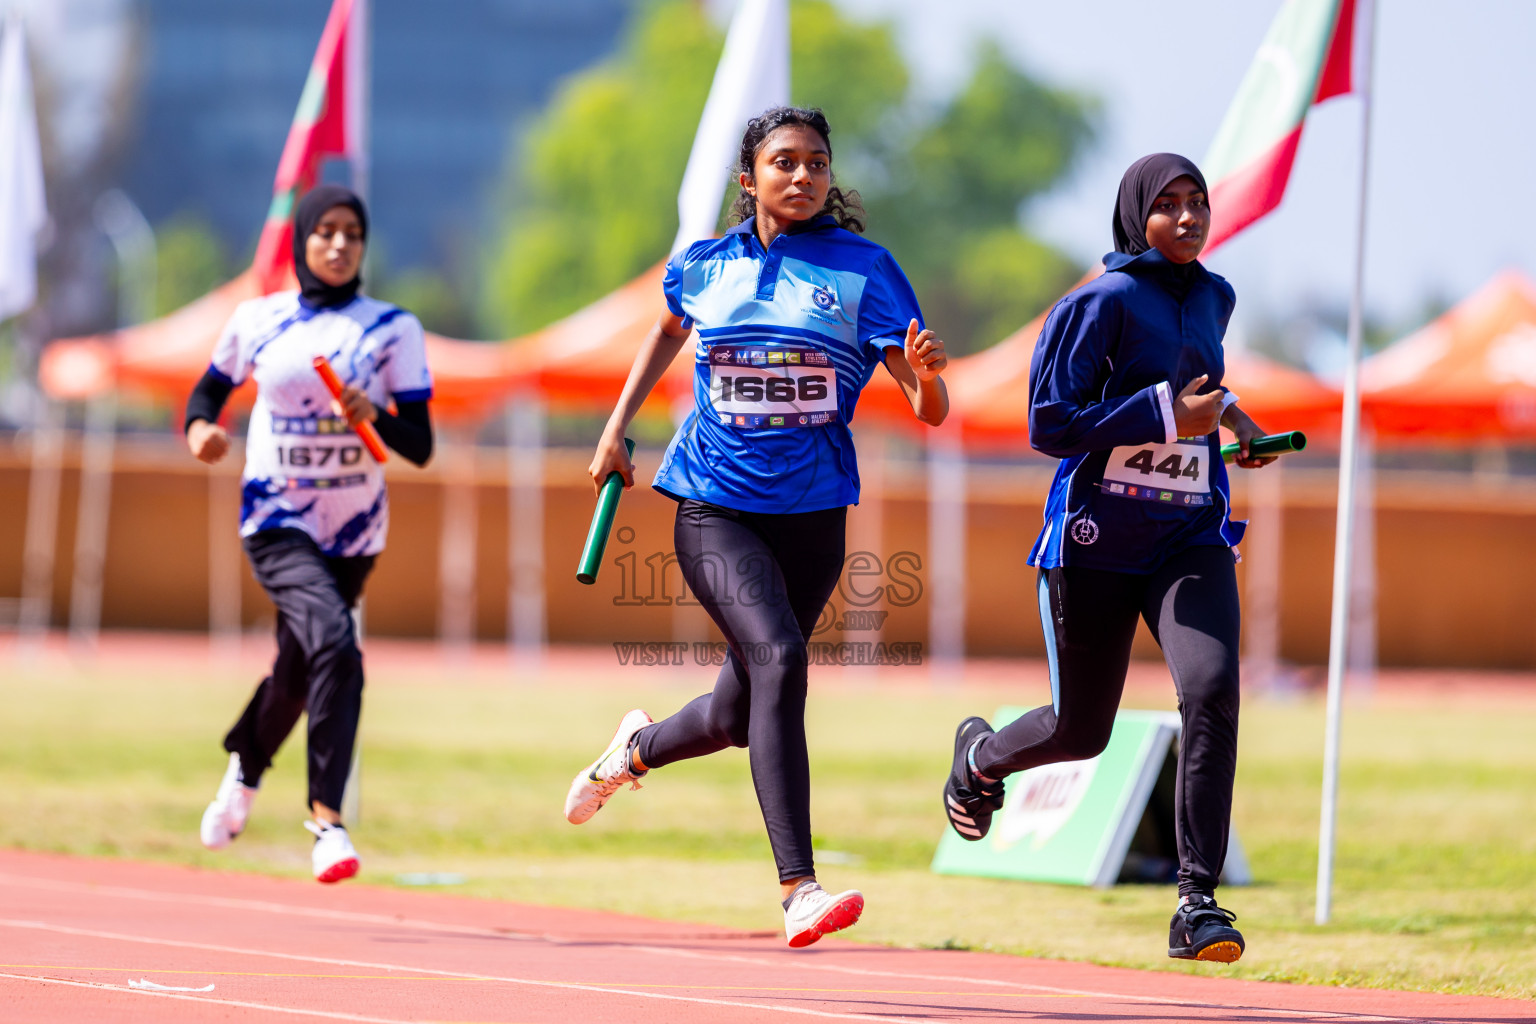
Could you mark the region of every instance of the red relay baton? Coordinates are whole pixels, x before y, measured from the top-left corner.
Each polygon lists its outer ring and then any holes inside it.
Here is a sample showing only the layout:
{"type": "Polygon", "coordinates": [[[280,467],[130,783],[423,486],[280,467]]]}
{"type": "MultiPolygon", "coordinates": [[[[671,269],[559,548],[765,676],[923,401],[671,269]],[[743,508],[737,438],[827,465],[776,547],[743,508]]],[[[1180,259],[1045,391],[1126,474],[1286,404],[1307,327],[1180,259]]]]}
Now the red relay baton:
{"type": "MultiPolygon", "coordinates": [[[[387,455],[385,447],[373,424],[364,420],[351,425],[375,461],[381,464],[387,461],[387,455]]],[[[344,386],[327,359],[324,355],[316,355],[313,360],[314,368],[334,398],[340,400],[344,386]]]]}

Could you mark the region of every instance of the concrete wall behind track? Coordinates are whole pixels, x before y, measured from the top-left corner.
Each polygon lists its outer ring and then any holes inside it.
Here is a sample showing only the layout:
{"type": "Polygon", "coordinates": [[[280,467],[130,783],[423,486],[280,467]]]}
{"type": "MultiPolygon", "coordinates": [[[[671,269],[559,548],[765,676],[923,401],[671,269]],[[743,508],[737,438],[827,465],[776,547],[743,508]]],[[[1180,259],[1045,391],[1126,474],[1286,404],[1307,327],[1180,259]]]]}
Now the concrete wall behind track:
{"type": "MultiPolygon", "coordinates": [[[[1536,669],[1536,483],[1503,477],[1379,473],[1376,479],[1379,659],[1386,665],[1536,669]]],[[[642,486],[624,497],[602,575],[592,588],[575,583],[574,569],[593,505],[584,452],[551,451],[546,462],[544,543],[549,637],[567,643],[704,641],[720,639],[698,606],[675,601],[682,589],[671,553],[672,502],[642,486]]],[[[192,462],[178,445],[160,441],[123,441],[117,455],[103,605],[104,627],[198,630],[207,629],[211,492],[222,488],[225,503],[237,501],[239,457],[212,471],[192,462]]],[[[447,448],[426,471],[390,463],[391,540],[367,589],[367,629],[376,634],[421,637],[443,633],[440,564],[445,498],[454,486],[471,490],[476,514],[473,633],[482,640],[507,634],[507,462],[501,449],[447,448]]],[[[852,560],[818,640],[926,644],[930,578],[923,466],[890,462],[875,489],[850,515],[848,551],[852,560]],[[873,616],[847,616],[848,611],[888,612],[877,632],[873,616]]],[[[966,643],[972,655],[1041,655],[1043,650],[1026,556],[1036,531],[1050,467],[1042,463],[1020,469],[972,468],[969,480],[966,643]]],[[[1288,661],[1313,665],[1326,661],[1336,479],[1332,471],[1289,468],[1284,477],[1279,653],[1288,661]]],[[[19,595],[29,474],[26,444],[0,444],[0,598],[19,595]]],[[[52,606],[53,623],[67,623],[79,476],[78,445],[66,447],[52,606]]],[[[261,630],[271,621],[271,605],[246,571],[242,572],[242,622],[261,630]]],[[[219,523],[211,539],[236,551],[236,522],[219,523]]],[[[1252,544],[1238,574],[1245,585],[1261,546],[1252,544]]],[[[1137,654],[1155,658],[1156,650],[1143,630],[1137,654]]],[[[1245,509],[1244,473],[1237,471],[1235,502],[1245,509]]],[[[641,454],[642,478],[656,456],[641,454]]]]}

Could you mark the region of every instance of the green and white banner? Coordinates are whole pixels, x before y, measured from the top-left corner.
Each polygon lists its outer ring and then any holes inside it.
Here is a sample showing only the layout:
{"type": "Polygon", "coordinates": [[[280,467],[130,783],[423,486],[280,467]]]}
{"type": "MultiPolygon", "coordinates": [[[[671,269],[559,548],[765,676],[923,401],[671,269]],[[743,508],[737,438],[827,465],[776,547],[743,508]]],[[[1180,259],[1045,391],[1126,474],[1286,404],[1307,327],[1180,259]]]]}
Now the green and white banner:
{"type": "MultiPolygon", "coordinates": [[[[947,828],[931,865],[934,872],[1106,887],[1120,880],[1132,854],[1129,875],[1150,881],[1162,874],[1155,865],[1172,863],[1168,838],[1171,834],[1173,752],[1181,724],[1176,713],[1128,710],[1118,713],[1108,746],[1097,758],[1038,767],[1009,778],[1004,806],[994,817],[988,836],[969,843],[947,828]],[[1160,790],[1168,790],[1166,799],[1153,799],[1160,790]]],[[[1252,878],[1234,832],[1223,872],[1224,884],[1248,884],[1252,878]]],[[[1030,709],[1004,706],[991,720],[996,729],[1030,709]]]]}

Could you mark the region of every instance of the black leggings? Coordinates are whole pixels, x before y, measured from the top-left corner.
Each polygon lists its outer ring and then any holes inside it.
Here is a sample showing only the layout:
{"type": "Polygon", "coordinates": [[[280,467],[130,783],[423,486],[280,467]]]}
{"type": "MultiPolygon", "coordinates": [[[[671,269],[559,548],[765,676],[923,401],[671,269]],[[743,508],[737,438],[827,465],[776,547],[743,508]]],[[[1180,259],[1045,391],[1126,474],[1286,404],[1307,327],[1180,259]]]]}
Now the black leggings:
{"type": "Polygon", "coordinates": [[[256,533],[243,542],[255,576],[277,608],[278,651],[270,677],[263,679],[238,721],[225,738],[225,750],[239,755],[244,784],[255,786],[303,712],[308,711],[308,801],[340,811],[359,721],[364,670],[351,613],[374,562],[374,556],[335,558],[325,556],[311,537],[299,530],[285,528],[256,533]]]}
{"type": "Polygon", "coordinates": [[[1226,547],[1201,546],[1180,551],[1149,576],[1070,567],[1039,572],[1037,592],[1048,649],[1053,705],[1033,710],[986,739],[975,752],[975,768],[994,780],[1041,765],[1094,757],[1107,745],[1126,677],[1137,618],[1142,617],[1162,649],[1177,689],[1182,725],[1177,771],[1175,823],[1181,895],[1214,892],[1226,856],[1236,761],[1239,705],[1239,604],[1232,551],[1226,547]]]}
{"type": "Polygon", "coordinates": [[[807,685],[807,641],[839,578],[844,558],[846,508],[777,515],[736,511],[693,500],[680,502],[673,537],[685,581],[726,638],[730,651],[712,692],[696,698],[672,716],[639,732],[635,753],[647,769],[737,746],[749,747],[752,776],[781,881],[814,874],[810,821],[810,779],[804,720],[807,685]]]}

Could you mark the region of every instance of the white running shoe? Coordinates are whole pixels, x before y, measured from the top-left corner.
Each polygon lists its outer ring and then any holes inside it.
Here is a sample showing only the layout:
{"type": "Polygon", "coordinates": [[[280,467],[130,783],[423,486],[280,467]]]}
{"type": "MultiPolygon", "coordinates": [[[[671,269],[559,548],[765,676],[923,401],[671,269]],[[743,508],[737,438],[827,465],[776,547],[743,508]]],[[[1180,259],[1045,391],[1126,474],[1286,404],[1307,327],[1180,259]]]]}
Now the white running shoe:
{"type": "Polygon", "coordinates": [[[847,890],[834,896],[827,893],[816,881],[808,881],[801,884],[790,897],[785,906],[785,928],[788,945],[793,948],[801,948],[816,942],[821,937],[850,927],[858,921],[864,907],[864,896],[857,890],[847,890]]]}
{"type": "Polygon", "coordinates": [[[257,789],[241,783],[239,754],[230,753],[228,767],[215,797],[206,808],[201,820],[200,837],[204,846],[212,850],[223,849],[244,830],[257,789]]]}
{"type": "Polygon", "coordinates": [[[632,789],[641,789],[638,779],[647,772],[631,772],[628,754],[629,742],[637,731],[653,722],[644,710],[634,709],[625,714],[611,742],[600,757],[574,778],[565,803],[565,817],[571,824],[586,823],[626,783],[630,783],[632,789]]]}
{"type": "Polygon", "coordinates": [[[312,852],[313,874],[319,882],[328,884],[338,882],[355,876],[360,868],[360,860],[344,826],[306,820],[303,826],[317,836],[312,852]]]}

